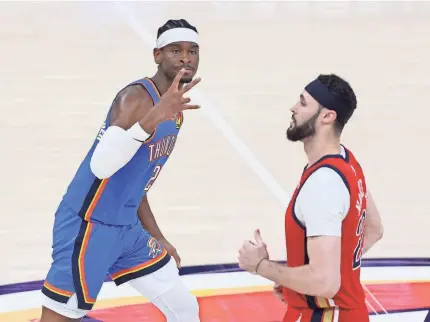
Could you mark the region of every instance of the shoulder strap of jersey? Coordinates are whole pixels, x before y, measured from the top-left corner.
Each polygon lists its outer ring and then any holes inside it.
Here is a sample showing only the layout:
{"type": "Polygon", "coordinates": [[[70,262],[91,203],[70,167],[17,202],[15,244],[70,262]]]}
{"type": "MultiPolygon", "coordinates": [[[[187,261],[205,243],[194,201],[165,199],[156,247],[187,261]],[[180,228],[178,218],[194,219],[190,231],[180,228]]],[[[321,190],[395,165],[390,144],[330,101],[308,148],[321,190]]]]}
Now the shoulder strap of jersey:
{"type": "Polygon", "coordinates": [[[329,168],[337,172],[342,179],[349,190],[350,190],[349,183],[347,177],[351,170],[349,163],[349,155],[346,155],[345,160],[343,157],[335,155],[336,156],[329,156],[323,159],[322,159],[311,167],[305,170],[302,176],[301,181],[302,186],[310,176],[316,171],[321,168],[329,168]]]}
{"type": "Polygon", "coordinates": [[[158,103],[160,99],[160,95],[158,90],[155,85],[149,78],[146,77],[142,79],[134,82],[129,85],[132,85],[139,84],[145,87],[145,88],[151,97],[153,101],[154,105],[158,103]]]}

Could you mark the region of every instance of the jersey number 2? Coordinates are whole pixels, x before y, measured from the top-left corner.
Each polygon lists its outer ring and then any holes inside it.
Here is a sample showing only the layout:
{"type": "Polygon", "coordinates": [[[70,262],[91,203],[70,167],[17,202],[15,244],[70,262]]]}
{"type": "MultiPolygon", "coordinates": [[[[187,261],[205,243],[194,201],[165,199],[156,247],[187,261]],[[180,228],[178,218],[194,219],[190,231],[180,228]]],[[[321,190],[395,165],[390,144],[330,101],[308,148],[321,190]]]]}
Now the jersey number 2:
{"type": "Polygon", "coordinates": [[[162,168],[162,165],[156,165],[153,171],[153,173],[150,179],[149,179],[147,184],[144,189],[145,192],[148,192],[157,178],[162,168]]]}
{"type": "Polygon", "coordinates": [[[360,217],[357,227],[356,232],[356,236],[359,237],[358,242],[356,246],[354,251],[353,262],[353,270],[355,270],[361,267],[361,262],[363,245],[364,233],[365,220],[366,216],[366,210],[363,210],[362,214],[360,217]]]}

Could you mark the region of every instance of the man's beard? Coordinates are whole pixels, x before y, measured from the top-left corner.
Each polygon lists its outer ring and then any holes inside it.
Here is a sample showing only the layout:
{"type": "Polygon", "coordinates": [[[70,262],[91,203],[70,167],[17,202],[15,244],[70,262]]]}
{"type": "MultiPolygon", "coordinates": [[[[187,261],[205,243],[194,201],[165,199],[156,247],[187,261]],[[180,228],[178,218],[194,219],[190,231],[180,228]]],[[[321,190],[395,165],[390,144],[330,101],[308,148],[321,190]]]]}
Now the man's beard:
{"type": "Polygon", "coordinates": [[[300,141],[308,137],[313,136],[316,132],[315,128],[316,122],[317,119],[320,113],[320,111],[319,111],[303,124],[299,126],[297,125],[293,115],[293,124],[287,129],[286,134],[287,139],[293,142],[300,141]]]}

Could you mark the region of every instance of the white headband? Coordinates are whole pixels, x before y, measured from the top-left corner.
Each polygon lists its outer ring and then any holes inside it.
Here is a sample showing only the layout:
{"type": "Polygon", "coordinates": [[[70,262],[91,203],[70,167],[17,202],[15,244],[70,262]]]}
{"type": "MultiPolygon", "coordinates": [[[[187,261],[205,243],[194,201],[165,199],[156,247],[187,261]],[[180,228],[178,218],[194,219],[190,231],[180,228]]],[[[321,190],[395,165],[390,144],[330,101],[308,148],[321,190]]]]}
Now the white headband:
{"type": "Polygon", "coordinates": [[[173,28],[162,33],[156,42],[156,47],[159,49],[169,44],[176,42],[184,41],[189,42],[193,42],[197,44],[198,46],[199,42],[199,35],[195,31],[188,28],[173,28]]]}

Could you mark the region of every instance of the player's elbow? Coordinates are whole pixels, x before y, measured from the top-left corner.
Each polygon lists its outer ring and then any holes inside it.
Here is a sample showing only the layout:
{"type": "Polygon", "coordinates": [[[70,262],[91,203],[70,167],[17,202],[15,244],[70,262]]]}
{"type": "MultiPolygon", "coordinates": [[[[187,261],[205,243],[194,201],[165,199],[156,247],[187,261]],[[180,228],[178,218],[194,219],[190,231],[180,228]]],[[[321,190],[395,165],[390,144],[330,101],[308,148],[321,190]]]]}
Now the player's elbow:
{"type": "Polygon", "coordinates": [[[141,142],[136,140],[131,136],[130,132],[116,126],[110,126],[105,132],[93,152],[90,162],[90,166],[91,170],[96,177],[100,179],[105,179],[110,177],[113,175],[128,163],[133,157],[141,146],[141,142]]]}
{"type": "Polygon", "coordinates": [[[340,271],[336,273],[330,272],[325,273],[321,272],[318,275],[318,279],[316,285],[318,285],[318,289],[315,291],[316,295],[317,296],[321,296],[327,298],[332,298],[336,295],[339,290],[341,286],[341,278],[340,271]]]}
{"type": "Polygon", "coordinates": [[[91,171],[97,178],[102,180],[110,177],[114,174],[110,168],[106,166],[106,162],[103,162],[100,157],[96,156],[98,155],[93,155],[93,156],[90,161],[90,167],[91,171]]]}
{"type": "Polygon", "coordinates": [[[329,277],[322,281],[320,285],[320,288],[318,296],[321,296],[325,298],[332,298],[336,295],[339,290],[341,285],[341,281],[340,277],[341,276],[337,277],[333,276],[335,277],[329,277]]]}
{"type": "Polygon", "coordinates": [[[90,168],[92,172],[97,178],[102,179],[106,179],[112,176],[127,164],[132,158],[134,153],[124,153],[119,149],[110,149],[100,146],[98,146],[95,150],[91,158],[90,163],[90,168]]]}
{"type": "Polygon", "coordinates": [[[373,236],[370,238],[376,242],[383,238],[384,232],[383,224],[379,223],[375,225],[373,225],[368,227],[368,232],[366,233],[365,231],[365,233],[368,237],[369,235],[373,236]]]}
{"type": "Polygon", "coordinates": [[[382,240],[383,234],[383,227],[381,226],[374,230],[372,234],[374,235],[373,240],[374,238],[375,243],[379,241],[381,238],[382,240]]]}
{"type": "Polygon", "coordinates": [[[94,151],[90,161],[90,168],[93,174],[98,178],[102,180],[111,177],[119,169],[120,165],[116,161],[118,153],[114,149],[110,149],[103,145],[103,143],[98,145],[94,151]]]}
{"type": "Polygon", "coordinates": [[[377,229],[376,232],[377,240],[383,239],[382,238],[384,234],[384,229],[382,224],[380,224],[377,229]]]}

